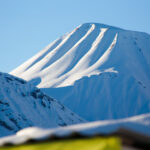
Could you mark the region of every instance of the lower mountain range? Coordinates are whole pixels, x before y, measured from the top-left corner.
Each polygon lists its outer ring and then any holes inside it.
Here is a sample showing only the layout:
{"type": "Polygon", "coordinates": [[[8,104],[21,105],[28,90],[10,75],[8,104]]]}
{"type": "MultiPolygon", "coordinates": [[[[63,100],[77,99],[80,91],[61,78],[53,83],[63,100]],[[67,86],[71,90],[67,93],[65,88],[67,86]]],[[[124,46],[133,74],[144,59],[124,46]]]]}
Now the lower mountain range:
{"type": "Polygon", "coordinates": [[[23,80],[8,74],[4,73],[0,73],[0,137],[8,135],[15,133],[21,129],[28,127],[35,126],[41,127],[44,128],[52,128],[60,126],[64,126],[78,123],[82,123],[86,121],[85,120],[78,116],[56,100],[48,96],[39,89],[30,84],[23,80]]]}

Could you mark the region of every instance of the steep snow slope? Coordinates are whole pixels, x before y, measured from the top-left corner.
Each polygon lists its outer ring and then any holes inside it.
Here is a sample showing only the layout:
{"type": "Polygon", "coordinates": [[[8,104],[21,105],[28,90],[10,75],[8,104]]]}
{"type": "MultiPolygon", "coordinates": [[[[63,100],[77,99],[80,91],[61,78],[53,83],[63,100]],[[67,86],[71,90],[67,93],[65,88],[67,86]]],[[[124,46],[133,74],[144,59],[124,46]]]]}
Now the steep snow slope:
{"type": "MultiPolygon", "coordinates": [[[[51,129],[46,129],[36,128],[34,127],[21,130],[15,134],[15,135],[2,138],[0,138],[0,146],[1,146],[8,143],[15,144],[21,144],[26,142],[29,140],[33,139],[38,141],[40,140],[44,140],[55,137],[59,137],[61,138],[65,137],[69,137],[74,134],[72,133],[77,133],[86,136],[91,136],[101,134],[101,135],[105,135],[113,133],[117,131],[121,128],[122,128],[144,135],[148,137],[150,137],[150,112],[149,114],[145,114],[128,118],[116,120],[99,121],[87,123],[80,124],[57,128],[51,129]]],[[[132,136],[128,135],[128,138],[134,137],[132,132],[132,136]]],[[[137,137],[138,139],[143,138],[144,141],[143,135],[142,137],[137,137]]],[[[135,136],[137,136],[137,134],[134,135],[135,136]]]]}
{"type": "Polygon", "coordinates": [[[83,120],[68,109],[58,102],[41,92],[41,91],[30,84],[23,80],[7,74],[1,73],[0,74],[0,137],[6,135],[11,134],[23,128],[31,126],[36,126],[48,128],[53,127],[83,122],[83,120]]]}
{"type": "Polygon", "coordinates": [[[48,93],[62,102],[72,110],[81,116],[88,120],[111,119],[121,118],[140,114],[150,112],[150,58],[150,35],[144,33],[124,30],[119,28],[114,27],[101,24],[92,23],[88,23],[79,26],[71,32],[55,41],[43,50],[26,62],[11,72],[13,74],[33,83],[44,90],[48,93]]]}

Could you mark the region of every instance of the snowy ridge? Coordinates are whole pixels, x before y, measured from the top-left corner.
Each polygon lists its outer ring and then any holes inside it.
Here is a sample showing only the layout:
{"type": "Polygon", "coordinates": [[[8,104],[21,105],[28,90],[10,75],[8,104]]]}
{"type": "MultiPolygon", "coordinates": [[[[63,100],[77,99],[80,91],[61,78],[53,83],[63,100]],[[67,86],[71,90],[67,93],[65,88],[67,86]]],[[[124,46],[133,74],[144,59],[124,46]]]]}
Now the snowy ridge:
{"type": "Polygon", "coordinates": [[[117,131],[121,128],[127,129],[135,132],[139,133],[148,137],[150,137],[150,114],[143,114],[143,115],[131,117],[132,118],[128,118],[117,120],[113,120],[101,121],[86,123],[68,126],[66,127],[62,127],[51,129],[45,129],[34,127],[28,128],[21,130],[14,135],[6,137],[0,138],[0,146],[1,146],[8,143],[15,144],[21,144],[26,142],[29,140],[34,139],[35,141],[44,140],[55,137],[63,138],[64,137],[70,137],[73,133],[77,133],[81,135],[88,136],[92,136],[100,134],[105,134],[105,135],[113,133],[117,131]]]}
{"type": "Polygon", "coordinates": [[[150,35],[144,33],[124,30],[119,28],[113,27],[106,25],[94,23],[88,23],[79,26],[71,32],[61,37],[28,61],[12,71],[11,74],[15,75],[29,81],[43,90],[48,94],[61,101],[66,106],[79,115],[87,120],[91,121],[103,119],[117,119],[150,112],[150,59],[150,35]]]}
{"type": "Polygon", "coordinates": [[[41,83],[37,86],[40,87],[62,87],[72,85],[77,80],[83,77],[84,76],[89,76],[95,74],[99,74],[98,67],[100,67],[106,60],[111,50],[115,44],[117,39],[117,34],[113,33],[112,43],[110,45],[107,49],[106,51],[101,58],[94,63],[90,64],[96,52],[98,46],[101,42],[105,33],[107,30],[107,28],[99,28],[101,27],[94,25],[96,24],[83,24],[74,30],[70,33],[58,40],[61,41],[56,47],[52,49],[53,45],[57,42],[53,42],[52,44],[42,51],[18,68],[10,73],[21,77],[27,80],[30,80],[36,78],[41,78],[41,83]],[[88,43],[88,49],[84,46],[88,43]],[[78,40],[72,39],[73,38],[78,38],[78,40]],[[71,44],[70,46],[70,42],[72,42],[71,44]],[[47,53],[46,55],[44,54],[47,53]],[[44,55],[43,57],[41,56],[44,55]]]}
{"type": "Polygon", "coordinates": [[[75,114],[65,107],[60,103],[46,95],[37,88],[36,88],[30,84],[23,80],[13,76],[4,73],[0,73],[0,137],[8,135],[16,132],[17,131],[26,127],[35,126],[46,128],[61,126],[83,122],[85,121],[79,117],[75,114]]]}

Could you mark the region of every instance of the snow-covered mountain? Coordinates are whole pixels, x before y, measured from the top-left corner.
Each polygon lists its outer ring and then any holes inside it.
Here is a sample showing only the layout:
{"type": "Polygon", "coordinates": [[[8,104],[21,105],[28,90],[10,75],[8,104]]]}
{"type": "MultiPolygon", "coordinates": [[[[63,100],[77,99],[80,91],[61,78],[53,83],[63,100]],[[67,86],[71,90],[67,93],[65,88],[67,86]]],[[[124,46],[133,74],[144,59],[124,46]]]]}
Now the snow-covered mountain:
{"type": "Polygon", "coordinates": [[[59,100],[65,105],[82,117],[88,120],[112,119],[116,119],[140,114],[150,112],[150,35],[145,33],[130,31],[106,25],[94,23],[87,23],[80,26],[53,42],[36,55],[17,68],[10,73],[31,82],[55,98],[59,100]]]}
{"type": "Polygon", "coordinates": [[[0,137],[2,136],[11,134],[23,128],[31,126],[37,126],[47,128],[61,126],[84,122],[83,119],[82,119],[65,107],[60,103],[46,95],[37,88],[23,80],[13,76],[4,73],[0,73],[0,137]]]}

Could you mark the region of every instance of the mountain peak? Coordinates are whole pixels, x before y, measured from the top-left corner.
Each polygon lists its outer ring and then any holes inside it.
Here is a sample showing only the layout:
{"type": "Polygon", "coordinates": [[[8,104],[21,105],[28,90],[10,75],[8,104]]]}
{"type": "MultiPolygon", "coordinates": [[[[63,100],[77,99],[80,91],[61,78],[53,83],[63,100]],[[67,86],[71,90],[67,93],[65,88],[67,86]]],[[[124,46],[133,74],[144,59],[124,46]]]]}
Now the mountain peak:
{"type": "Polygon", "coordinates": [[[114,29],[122,30],[124,30],[118,27],[113,26],[101,23],[91,22],[87,23],[84,23],[79,25],[79,27],[84,26],[86,28],[87,28],[93,25],[94,26],[100,28],[114,29]]]}
{"type": "Polygon", "coordinates": [[[32,83],[62,102],[72,110],[84,118],[88,120],[111,119],[122,118],[149,112],[150,110],[150,58],[150,35],[144,33],[125,30],[107,25],[95,23],[86,23],[81,25],[69,33],[55,41],[36,55],[14,70],[10,73],[22,78],[32,83]]]}

